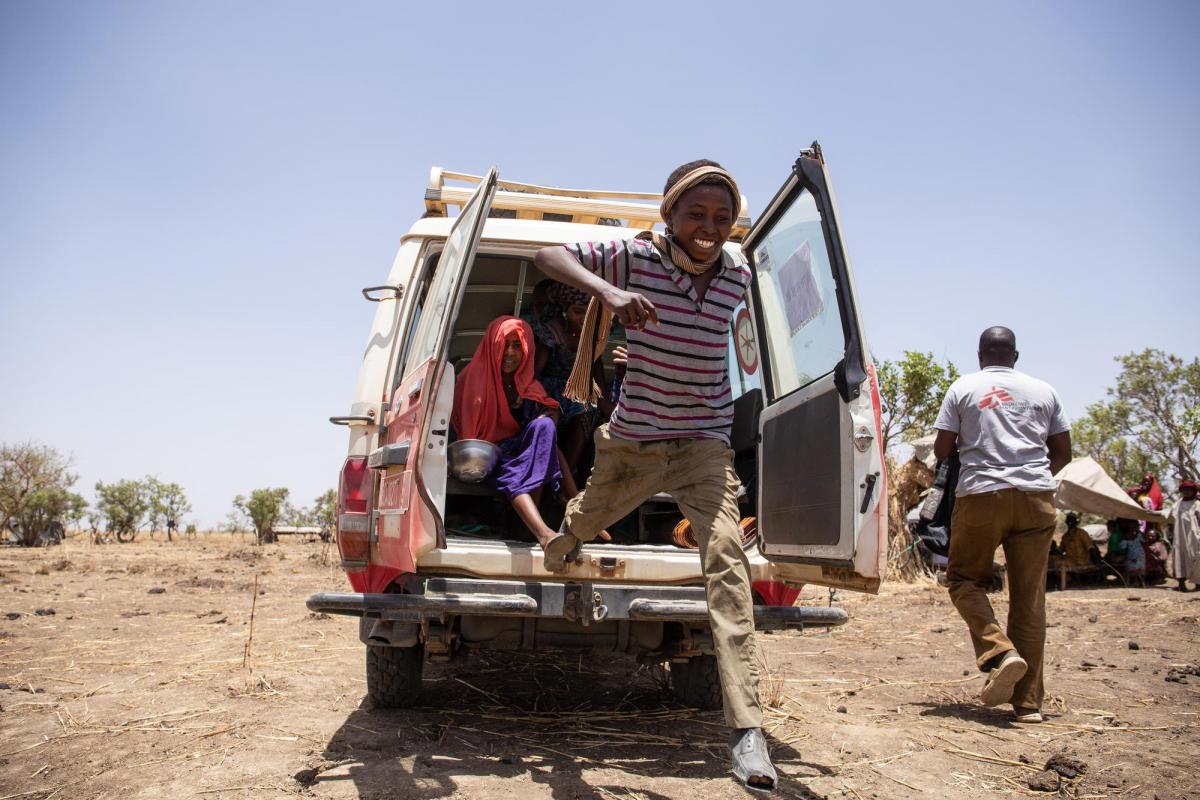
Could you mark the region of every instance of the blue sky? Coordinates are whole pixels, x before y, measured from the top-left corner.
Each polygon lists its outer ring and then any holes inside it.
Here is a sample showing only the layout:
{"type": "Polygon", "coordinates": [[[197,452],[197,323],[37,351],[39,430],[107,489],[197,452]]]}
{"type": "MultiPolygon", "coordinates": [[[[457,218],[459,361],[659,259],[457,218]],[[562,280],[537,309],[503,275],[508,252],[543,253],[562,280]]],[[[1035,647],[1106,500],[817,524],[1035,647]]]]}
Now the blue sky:
{"type": "Polygon", "coordinates": [[[1025,369],[1056,384],[1072,417],[1102,396],[1116,374],[1113,356],[1146,346],[1196,356],[1200,153],[1200,5],[1188,2],[659,4],[186,2],[9,2],[0,12],[0,442],[34,438],[73,454],[85,496],[96,481],[153,474],[185,485],[202,526],[219,522],[234,495],[260,486],[288,486],[301,504],[335,483],[346,434],[323,420],[347,411],[372,312],[357,291],[385,277],[399,238],[418,215],[430,165],[478,172],[495,163],[507,177],[557,185],[656,190],[674,165],[700,156],[718,159],[733,171],[756,212],[776,190],[798,149],[819,138],[835,184],[871,347],[880,359],[921,348],[970,368],[978,331],[994,323],[1015,328],[1025,369]]]}

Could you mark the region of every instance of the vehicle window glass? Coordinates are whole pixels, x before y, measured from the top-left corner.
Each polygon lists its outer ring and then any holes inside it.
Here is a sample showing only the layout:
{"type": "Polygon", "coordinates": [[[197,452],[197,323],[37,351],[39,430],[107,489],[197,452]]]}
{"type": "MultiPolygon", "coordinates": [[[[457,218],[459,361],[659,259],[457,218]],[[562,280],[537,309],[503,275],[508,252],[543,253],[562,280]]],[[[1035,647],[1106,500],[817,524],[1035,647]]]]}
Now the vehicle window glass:
{"type": "Polygon", "coordinates": [[[406,325],[406,329],[402,334],[400,357],[397,362],[392,388],[393,391],[399,386],[411,366],[416,366],[415,361],[410,365],[409,358],[416,336],[416,331],[420,328],[422,320],[422,311],[427,297],[431,274],[438,259],[440,253],[433,253],[425,258],[414,296],[414,303],[409,320],[406,325]]]}
{"type": "Polygon", "coordinates": [[[465,252],[470,246],[474,227],[482,205],[478,192],[463,208],[448,238],[426,292],[419,319],[414,328],[414,335],[404,362],[403,370],[406,375],[419,364],[435,354],[447,314],[455,299],[452,295],[457,282],[466,266],[464,262],[465,252]]]}
{"type": "Polygon", "coordinates": [[[812,195],[803,190],[755,247],[751,257],[758,279],[757,287],[765,330],[760,332],[768,351],[774,398],[781,397],[831,372],[844,356],[846,341],[839,309],[839,294],[828,256],[819,210],[812,195]]]}

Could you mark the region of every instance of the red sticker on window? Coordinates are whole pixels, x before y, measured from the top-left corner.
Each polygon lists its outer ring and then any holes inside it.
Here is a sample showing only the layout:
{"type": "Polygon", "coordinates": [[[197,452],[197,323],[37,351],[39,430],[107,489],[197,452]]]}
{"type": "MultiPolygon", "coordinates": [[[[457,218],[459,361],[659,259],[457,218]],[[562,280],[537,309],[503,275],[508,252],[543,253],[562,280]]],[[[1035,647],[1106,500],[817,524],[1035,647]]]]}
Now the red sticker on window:
{"type": "Polygon", "coordinates": [[[758,368],[759,360],[752,322],[747,308],[742,308],[739,312],[734,325],[734,339],[736,354],[742,369],[746,374],[754,374],[758,368]]]}

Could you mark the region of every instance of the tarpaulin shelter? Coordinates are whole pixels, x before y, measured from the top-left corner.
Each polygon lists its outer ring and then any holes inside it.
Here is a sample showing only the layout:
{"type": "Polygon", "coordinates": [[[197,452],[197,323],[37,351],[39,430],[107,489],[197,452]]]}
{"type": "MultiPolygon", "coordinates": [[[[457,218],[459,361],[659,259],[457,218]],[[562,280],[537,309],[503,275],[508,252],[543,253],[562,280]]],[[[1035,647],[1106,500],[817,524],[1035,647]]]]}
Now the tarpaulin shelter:
{"type": "Polygon", "coordinates": [[[1095,460],[1085,456],[1073,460],[1055,475],[1058,485],[1053,503],[1060,509],[1090,513],[1106,518],[1121,518],[1163,523],[1167,522],[1167,516],[1162,512],[1147,510],[1134,501],[1119,484],[1109,476],[1095,460]]]}

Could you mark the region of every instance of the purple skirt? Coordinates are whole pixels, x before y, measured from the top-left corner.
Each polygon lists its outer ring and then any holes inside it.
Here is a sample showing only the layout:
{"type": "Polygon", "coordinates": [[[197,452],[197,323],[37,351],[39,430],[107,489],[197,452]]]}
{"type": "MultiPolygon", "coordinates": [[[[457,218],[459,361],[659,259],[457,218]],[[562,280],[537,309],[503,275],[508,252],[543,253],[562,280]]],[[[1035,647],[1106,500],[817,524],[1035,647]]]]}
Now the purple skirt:
{"type": "Polygon", "coordinates": [[[501,452],[500,462],[487,479],[488,484],[502,493],[509,501],[522,494],[529,494],[544,486],[549,486],[553,492],[560,488],[561,474],[557,453],[555,421],[550,417],[542,416],[531,420],[517,436],[498,442],[501,452]]]}

